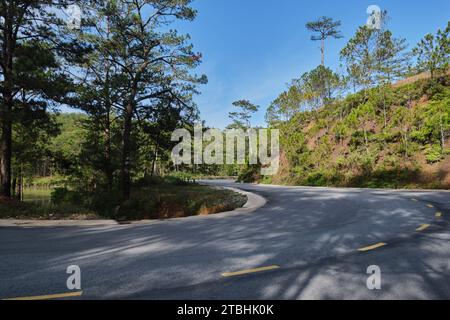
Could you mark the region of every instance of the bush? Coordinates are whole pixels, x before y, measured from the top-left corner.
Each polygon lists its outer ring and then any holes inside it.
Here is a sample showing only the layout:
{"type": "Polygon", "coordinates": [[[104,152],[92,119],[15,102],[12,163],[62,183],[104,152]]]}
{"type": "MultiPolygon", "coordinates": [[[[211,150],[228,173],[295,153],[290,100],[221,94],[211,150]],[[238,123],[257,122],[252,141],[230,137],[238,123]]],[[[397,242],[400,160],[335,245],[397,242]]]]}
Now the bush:
{"type": "Polygon", "coordinates": [[[242,169],[242,170],[239,174],[237,181],[239,182],[248,183],[252,183],[256,181],[260,180],[261,176],[260,175],[260,169],[261,169],[259,165],[250,165],[242,169]]]}
{"type": "Polygon", "coordinates": [[[175,173],[168,176],[161,177],[159,176],[150,176],[142,178],[135,183],[135,186],[139,187],[152,186],[156,186],[165,184],[174,185],[187,185],[194,182],[193,175],[186,173],[175,173]]]}
{"type": "Polygon", "coordinates": [[[107,191],[102,190],[102,191],[98,190],[89,194],[84,197],[85,202],[85,206],[96,212],[101,215],[107,217],[114,218],[116,214],[116,209],[120,203],[120,199],[121,195],[117,190],[107,191]]]}
{"type": "Polygon", "coordinates": [[[425,156],[428,163],[436,163],[442,160],[442,149],[439,145],[433,144],[435,145],[427,146],[427,148],[425,150],[425,156]]]}
{"type": "Polygon", "coordinates": [[[194,182],[194,178],[192,174],[183,172],[177,172],[165,177],[164,180],[166,183],[174,185],[186,185],[192,182],[194,182]]]}
{"type": "Polygon", "coordinates": [[[328,182],[328,179],[325,173],[320,171],[316,172],[314,172],[309,174],[306,179],[306,184],[310,186],[326,186],[328,182]]]}
{"type": "Polygon", "coordinates": [[[134,220],[145,219],[158,219],[157,210],[160,203],[158,197],[152,194],[148,193],[144,194],[140,193],[134,193],[129,200],[118,206],[116,206],[112,212],[111,218],[122,219],[134,220]]]}
{"type": "Polygon", "coordinates": [[[51,202],[56,205],[67,204],[79,204],[84,203],[83,195],[80,192],[68,190],[67,188],[56,188],[52,191],[51,196],[51,202]]]}

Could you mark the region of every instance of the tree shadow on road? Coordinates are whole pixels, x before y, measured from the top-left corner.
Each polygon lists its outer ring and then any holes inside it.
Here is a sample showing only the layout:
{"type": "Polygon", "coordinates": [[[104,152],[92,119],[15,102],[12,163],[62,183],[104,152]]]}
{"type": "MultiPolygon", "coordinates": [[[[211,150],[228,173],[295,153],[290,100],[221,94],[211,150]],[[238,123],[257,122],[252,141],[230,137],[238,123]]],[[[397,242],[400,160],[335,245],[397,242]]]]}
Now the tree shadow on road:
{"type": "Polygon", "coordinates": [[[13,288],[15,282],[40,277],[51,271],[64,270],[70,263],[81,266],[86,298],[214,299],[360,299],[401,298],[413,299],[430,298],[449,298],[450,250],[448,234],[444,229],[435,230],[437,237],[414,235],[416,227],[433,219],[432,210],[423,209],[422,203],[413,203],[406,195],[364,190],[352,190],[273,188],[262,192],[269,204],[254,213],[224,216],[196,217],[192,219],[157,222],[151,224],[84,228],[47,228],[38,233],[30,229],[21,230],[20,235],[10,229],[1,231],[0,240],[3,245],[2,254],[11,260],[3,271],[13,275],[5,280],[4,290],[13,288]],[[371,291],[366,288],[366,268],[374,263],[382,268],[384,288],[380,291],[371,291]],[[224,279],[221,273],[277,264],[280,269],[271,272],[224,279]],[[358,253],[357,249],[371,244],[392,241],[387,247],[368,253],[358,253]],[[39,253],[34,261],[27,261],[19,255],[39,253]],[[22,264],[19,272],[10,272],[19,260],[22,264]]]}

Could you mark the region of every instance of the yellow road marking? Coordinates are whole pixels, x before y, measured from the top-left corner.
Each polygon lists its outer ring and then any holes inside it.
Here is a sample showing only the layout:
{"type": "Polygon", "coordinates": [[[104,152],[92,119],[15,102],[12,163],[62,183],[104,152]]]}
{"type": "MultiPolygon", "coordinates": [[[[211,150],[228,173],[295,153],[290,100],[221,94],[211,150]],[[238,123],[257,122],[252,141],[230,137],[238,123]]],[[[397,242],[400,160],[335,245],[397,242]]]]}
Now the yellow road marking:
{"type": "Polygon", "coordinates": [[[410,199],[415,202],[418,202],[418,199],[414,198],[410,199]]]}
{"type": "Polygon", "coordinates": [[[444,215],[440,212],[438,212],[434,215],[438,218],[440,218],[444,215]]]}
{"type": "Polygon", "coordinates": [[[428,204],[427,207],[431,208],[435,208],[434,207],[432,204],[428,204]]]}
{"type": "Polygon", "coordinates": [[[377,244],[376,244],[366,247],[358,249],[358,251],[363,252],[364,252],[376,249],[384,246],[388,244],[384,243],[379,243],[377,244]]]}
{"type": "Polygon", "coordinates": [[[75,292],[66,293],[58,294],[46,295],[36,296],[22,297],[3,299],[4,300],[43,300],[56,299],[72,297],[78,297],[82,295],[83,291],[79,291],[75,292]]]}
{"type": "Polygon", "coordinates": [[[423,225],[416,229],[416,231],[423,231],[430,227],[432,225],[428,224],[423,224],[423,225]]]}
{"type": "Polygon", "coordinates": [[[259,272],[272,270],[280,268],[279,266],[275,265],[271,266],[264,267],[249,269],[240,271],[223,273],[222,276],[225,277],[229,277],[242,275],[259,272]]]}

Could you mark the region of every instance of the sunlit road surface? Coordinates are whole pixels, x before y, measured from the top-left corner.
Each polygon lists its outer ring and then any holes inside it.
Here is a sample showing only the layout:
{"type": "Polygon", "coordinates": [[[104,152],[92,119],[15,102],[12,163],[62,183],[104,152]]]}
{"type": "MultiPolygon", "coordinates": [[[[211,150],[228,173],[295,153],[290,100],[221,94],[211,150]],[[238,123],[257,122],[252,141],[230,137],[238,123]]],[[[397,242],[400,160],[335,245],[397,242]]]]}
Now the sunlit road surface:
{"type": "Polygon", "coordinates": [[[0,298],[29,297],[55,297],[66,292],[68,299],[450,299],[450,192],[433,192],[314,188],[237,185],[228,181],[207,182],[223,186],[232,186],[261,195],[267,199],[267,205],[251,213],[231,214],[156,222],[147,224],[93,227],[0,228],[0,298]],[[66,285],[68,265],[78,265],[81,269],[82,294],[71,294],[66,285]],[[381,290],[369,290],[366,285],[368,266],[377,265],[381,270],[381,290]]]}

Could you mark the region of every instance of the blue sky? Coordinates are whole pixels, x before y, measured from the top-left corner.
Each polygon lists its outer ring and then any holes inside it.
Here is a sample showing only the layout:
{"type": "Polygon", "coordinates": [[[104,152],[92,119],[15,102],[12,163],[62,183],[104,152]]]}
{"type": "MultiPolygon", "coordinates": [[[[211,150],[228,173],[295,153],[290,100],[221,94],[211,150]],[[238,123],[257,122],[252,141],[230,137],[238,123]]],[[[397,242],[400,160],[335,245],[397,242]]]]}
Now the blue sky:
{"type": "Polygon", "coordinates": [[[209,126],[223,128],[229,123],[228,113],[232,108],[231,103],[236,100],[247,99],[261,106],[261,111],[253,118],[253,124],[263,125],[265,111],[268,105],[285,89],[288,82],[320,64],[320,54],[319,43],[310,41],[310,35],[304,26],[309,21],[323,15],[342,20],[342,32],[346,38],[338,40],[329,40],[326,44],[326,65],[339,72],[339,52],[358,27],[366,22],[367,18],[366,10],[369,5],[375,4],[388,11],[390,16],[389,26],[395,36],[406,38],[411,48],[427,33],[435,33],[438,28],[445,27],[450,18],[450,1],[446,0],[409,1],[401,0],[379,1],[349,0],[343,1],[321,0],[310,1],[300,0],[195,0],[193,6],[199,13],[197,19],[193,22],[177,24],[178,31],[190,34],[196,51],[203,53],[203,62],[197,72],[207,74],[210,83],[200,88],[203,93],[195,98],[201,112],[201,116],[209,126]]]}

